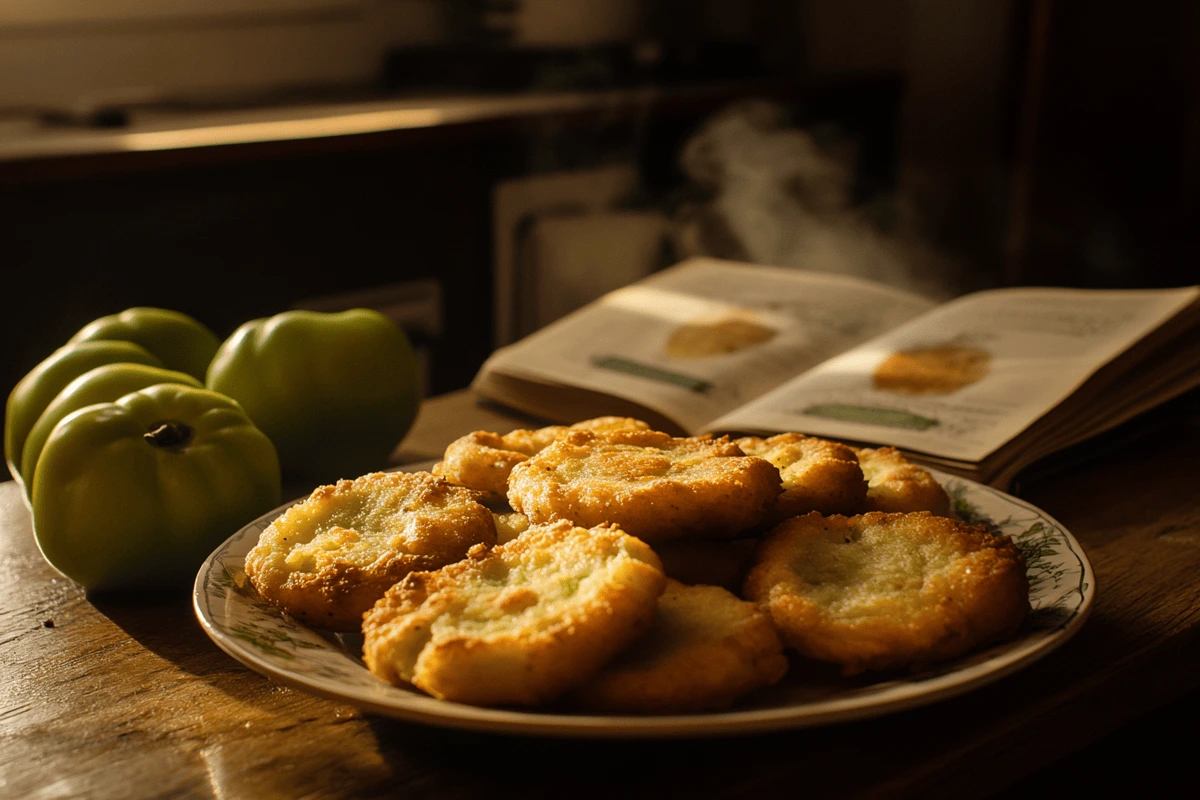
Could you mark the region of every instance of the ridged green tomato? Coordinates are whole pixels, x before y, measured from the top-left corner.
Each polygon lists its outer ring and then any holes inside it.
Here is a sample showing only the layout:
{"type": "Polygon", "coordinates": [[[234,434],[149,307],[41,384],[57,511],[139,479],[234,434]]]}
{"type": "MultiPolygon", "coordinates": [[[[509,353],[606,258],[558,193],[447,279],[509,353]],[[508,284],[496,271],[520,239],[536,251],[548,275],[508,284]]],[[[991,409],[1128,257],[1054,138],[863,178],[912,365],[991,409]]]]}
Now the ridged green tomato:
{"type": "Polygon", "coordinates": [[[177,384],[159,384],[123,396],[115,402],[87,406],[59,421],[46,443],[33,480],[32,507],[36,540],[47,561],[61,573],[91,590],[188,585],[202,562],[219,543],[245,525],[280,504],[280,472],[274,447],[233,400],[214,392],[177,384]]]}
{"type": "Polygon", "coordinates": [[[386,466],[389,455],[410,428],[421,398],[419,367],[407,336],[389,317],[371,309],[354,309],[335,313],[296,310],[244,323],[221,345],[208,370],[207,387],[235,399],[276,446],[284,474],[324,481],[355,477],[386,466]]]}
{"type": "Polygon", "coordinates": [[[31,494],[31,485],[44,446],[57,423],[74,411],[89,405],[111,402],[131,392],[160,383],[175,383],[203,389],[202,383],[186,373],[142,364],[126,363],[115,363],[100,366],[88,371],[71,381],[44,410],[30,431],[23,449],[21,472],[26,480],[27,493],[31,494]]]}
{"type": "Polygon", "coordinates": [[[98,318],[78,331],[69,341],[121,340],[134,342],[157,356],[167,368],[184,372],[203,381],[209,364],[220,343],[219,338],[207,327],[192,317],[177,311],[150,307],[133,307],[116,314],[98,318]]]}
{"type": "Polygon", "coordinates": [[[139,345],[129,341],[113,340],[96,340],[64,345],[36,366],[19,382],[9,395],[6,406],[4,447],[6,462],[15,479],[21,479],[21,456],[26,438],[41,414],[54,399],[72,380],[93,368],[112,363],[136,363],[159,367],[163,366],[161,360],[139,345]]]}

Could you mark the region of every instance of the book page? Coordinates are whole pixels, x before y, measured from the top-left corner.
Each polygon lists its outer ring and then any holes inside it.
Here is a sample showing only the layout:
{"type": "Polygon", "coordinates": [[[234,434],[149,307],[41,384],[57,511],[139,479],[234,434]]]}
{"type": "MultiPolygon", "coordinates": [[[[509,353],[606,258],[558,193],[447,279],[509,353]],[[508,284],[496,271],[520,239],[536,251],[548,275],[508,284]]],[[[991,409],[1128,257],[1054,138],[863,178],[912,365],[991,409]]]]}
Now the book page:
{"type": "Polygon", "coordinates": [[[965,461],[979,461],[1002,446],[1078,388],[1091,374],[1194,300],[1200,289],[1193,287],[1176,290],[1132,290],[1005,289],[980,292],[960,298],[829,361],[709,425],[708,430],[749,431],[790,431],[890,445],[965,461]]]}
{"type": "Polygon", "coordinates": [[[871,282],[822,272],[747,265],[710,259],[693,259],[612,293],[493,355],[481,369],[539,381],[572,385],[621,397],[659,412],[690,432],[830,357],[910,319],[936,305],[926,298],[871,282]]]}

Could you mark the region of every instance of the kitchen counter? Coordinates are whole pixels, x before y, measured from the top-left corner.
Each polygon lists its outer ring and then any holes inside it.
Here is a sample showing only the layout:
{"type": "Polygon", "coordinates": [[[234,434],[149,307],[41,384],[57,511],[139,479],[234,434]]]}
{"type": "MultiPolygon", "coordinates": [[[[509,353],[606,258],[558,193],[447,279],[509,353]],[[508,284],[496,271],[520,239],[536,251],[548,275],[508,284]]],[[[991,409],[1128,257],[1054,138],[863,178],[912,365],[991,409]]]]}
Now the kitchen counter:
{"type": "Polygon", "coordinates": [[[51,115],[0,118],[0,187],[195,165],[248,162],[320,154],[387,149],[455,137],[470,141],[500,131],[545,132],[549,126],[585,128],[622,122],[644,124],[649,117],[700,117],[739,99],[750,97],[800,101],[812,109],[853,107],[860,117],[868,107],[892,108],[900,88],[896,75],[869,75],[844,78],[752,79],[607,88],[510,92],[420,92],[304,102],[284,102],[224,107],[184,103],[136,106],[114,110],[115,120],[108,124],[51,115]]]}

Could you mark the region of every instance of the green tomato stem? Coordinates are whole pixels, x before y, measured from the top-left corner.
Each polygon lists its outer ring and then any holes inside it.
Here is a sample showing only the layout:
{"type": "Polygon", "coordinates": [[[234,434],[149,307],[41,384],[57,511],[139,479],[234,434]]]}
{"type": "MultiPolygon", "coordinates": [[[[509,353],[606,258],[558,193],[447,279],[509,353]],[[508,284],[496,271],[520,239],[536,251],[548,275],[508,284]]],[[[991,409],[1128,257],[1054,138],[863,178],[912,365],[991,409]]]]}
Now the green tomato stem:
{"type": "Polygon", "coordinates": [[[173,449],[181,448],[191,440],[193,432],[193,428],[177,421],[164,421],[153,425],[142,437],[151,445],[158,448],[173,449]]]}

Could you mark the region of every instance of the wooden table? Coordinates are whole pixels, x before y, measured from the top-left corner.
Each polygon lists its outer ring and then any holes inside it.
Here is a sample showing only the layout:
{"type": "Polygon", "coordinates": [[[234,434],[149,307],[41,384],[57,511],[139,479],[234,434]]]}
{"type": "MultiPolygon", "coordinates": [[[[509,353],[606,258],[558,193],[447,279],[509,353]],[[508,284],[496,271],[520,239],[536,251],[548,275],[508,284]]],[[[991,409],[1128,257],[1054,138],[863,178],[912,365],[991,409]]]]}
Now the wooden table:
{"type": "MultiPolygon", "coordinates": [[[[1095,460],[1030,484],[1023,495],[1061,521],[1082,543],[1095,568],[1098,597],[1093,616],[1070,642],[1025,670],[961,697],[876,719],[768,735],[676,741],[545,740],[428,728],[380,717],[271,683],[224,654],[201,632],[190,607],[190,587],[173,597],[93,601],[45,564],[32,541],[30,520],[14,482],[0,483],[0,797],[173,797],[228,798],[389,796],[567,798],[601,796],[979,797],[1052,784],[1079,787],[1077,750],[1200,688],[1200,513],[1196,490],[1200,424],[1184,422],[1113,448],[1095,460]]],[[[480,406],[461,392],[427,402],[413,431],[393,456],[397,461],[430,458],[457,435],[479,428],[505,431],[525,421],[480,406]]],[[[1134,760],[1129,768],[1150,777],[1172,767],[1169,762],[1134,760]]]]}

